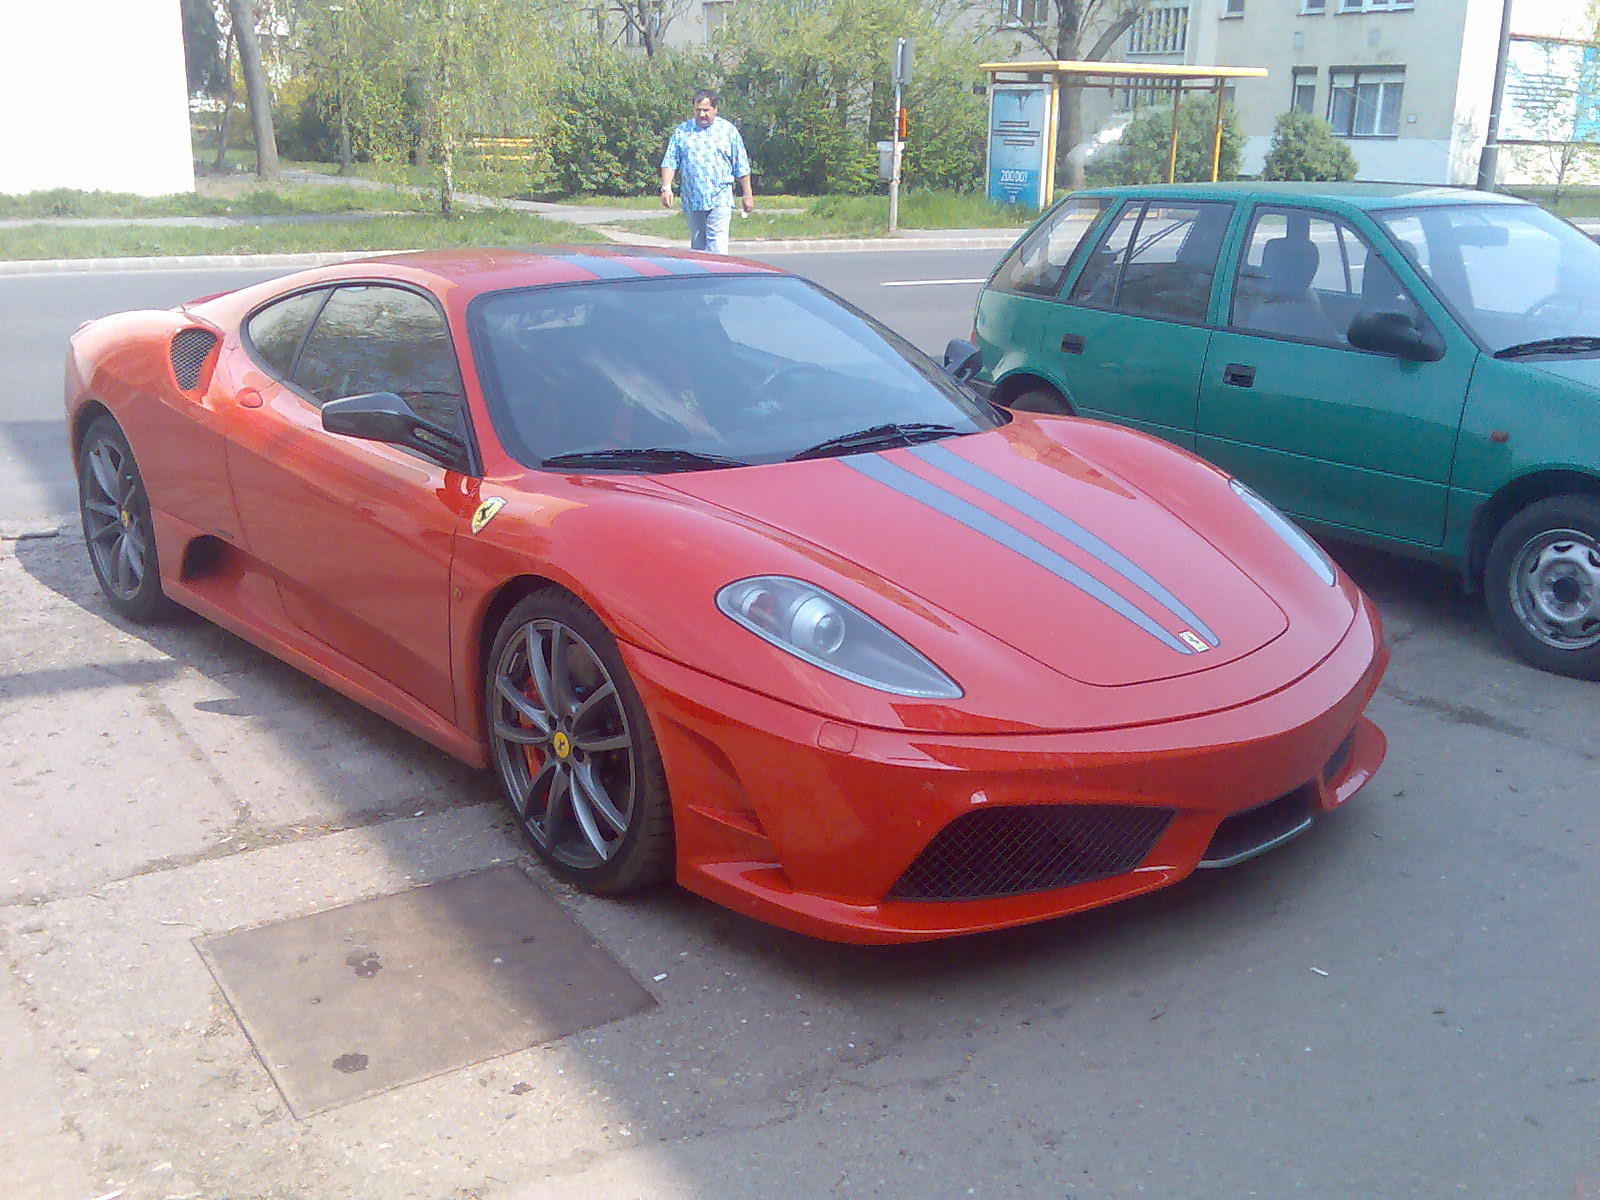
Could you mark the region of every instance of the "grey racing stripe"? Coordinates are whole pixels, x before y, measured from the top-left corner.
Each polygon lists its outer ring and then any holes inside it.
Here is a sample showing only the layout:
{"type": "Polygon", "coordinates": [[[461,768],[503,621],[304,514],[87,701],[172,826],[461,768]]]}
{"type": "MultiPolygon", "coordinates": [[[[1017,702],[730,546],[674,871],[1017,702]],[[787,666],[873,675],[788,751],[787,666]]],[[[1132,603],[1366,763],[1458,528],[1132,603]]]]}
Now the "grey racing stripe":
{"type": "Polygon", "coordinates": [[[565,263],[591,272],[601,279],[636,279],[642,277],[642,273],[635,268],[619,262],[609,256],[577,254],[549,255],[553,260],[565,263]]]}
{"type": "Polygon", "coordinates": [[[1201,619],[1169,590],[1119,551],[1069,518],[1018,487],[961,457],[942,444],[931,443],[911,449],[911,453],[931,465],[1005,504],[1065,539],[1115,570],[1142,590],[1214,647],[1221,641],[1201,619]]]}
{"type": "Polygon", "coordinates": [[[837,460],[880,483],[926,505],[1002,545],[1076,587],[1177,652],[1190,655],[1195,651],[1099,580],[1049,548],[983,510],[875,454],[848,456],[837,460]]]}

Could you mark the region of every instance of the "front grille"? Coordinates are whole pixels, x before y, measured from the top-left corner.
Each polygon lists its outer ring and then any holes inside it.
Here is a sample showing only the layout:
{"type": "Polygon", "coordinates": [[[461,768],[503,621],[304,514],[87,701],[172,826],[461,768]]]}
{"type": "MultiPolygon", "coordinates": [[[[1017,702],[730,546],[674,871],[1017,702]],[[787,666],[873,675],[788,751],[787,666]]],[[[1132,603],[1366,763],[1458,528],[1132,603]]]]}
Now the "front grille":
{"type": "Polygon", "coordinates": [[[1198,866],[1204,868],[1226,867],[1267,851],[1308,829],[1313,821],[1311,800],[1313,785],[1307,784],[1258,807],[1233,815],[1220,823],[1198,866]]]}
{"type": "Polygon", "coordinates": [[[1174,812],[1169,808],[1062,804],[987,808],[959,816],[936,835],[890,890],[889,898],[899,900],[967,900],[1038,892],[1120,875],[1139,865],[1171,821],[1174,812]]]}
{"type": "Polygon", "coordinates": [[[209,330],[191,327],[179,331],[173,338],[169,348],[169,355],[174,376],[180,388],[186,391],[191,390],[198,384],[201,367],[217,340],[217,336],[209,330]]]}

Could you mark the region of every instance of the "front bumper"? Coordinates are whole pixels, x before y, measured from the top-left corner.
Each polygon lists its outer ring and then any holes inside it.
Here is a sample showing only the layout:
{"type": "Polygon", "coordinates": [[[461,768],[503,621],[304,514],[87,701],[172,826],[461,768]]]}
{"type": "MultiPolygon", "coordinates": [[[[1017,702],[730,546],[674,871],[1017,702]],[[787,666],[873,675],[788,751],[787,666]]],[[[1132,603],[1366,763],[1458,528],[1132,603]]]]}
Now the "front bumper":
{"type": "Polygon", "coordinates": [[[1083,733],[972,736],[910,733],[843,724],[712,678],[630,646],[623,649],[651,718],[673,795],[678,881],[688,889],[759,920],[828,940],[863,943],[912,941],[1001,928],[1086,910],[1177,882],[1199,866],[1225,866],[1278,844],[1304,828],[1304,819],[1340,806],[1374,774],[1385,753],[1384,735],[1362,715],[1388,661],[1374,614],[1365,602],[1362,615],[1331,654],[1305,675],[1273,693],[1205,716],[1083,733]]]}

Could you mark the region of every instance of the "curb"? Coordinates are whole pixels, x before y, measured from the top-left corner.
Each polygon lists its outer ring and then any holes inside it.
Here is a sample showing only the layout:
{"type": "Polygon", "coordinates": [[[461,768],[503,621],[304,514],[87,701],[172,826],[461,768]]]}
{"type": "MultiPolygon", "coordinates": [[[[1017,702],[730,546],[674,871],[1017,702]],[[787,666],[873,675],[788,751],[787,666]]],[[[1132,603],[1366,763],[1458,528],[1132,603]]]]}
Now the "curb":
{"type": "MultiPolygon", "coordinates": [[[[0,276],[111,271],[200,270],[231,268],[297,268],[318,266],[408,251],[398,248],[288,254],[129,257],[125,258],[0,261],[0,276]]],[[[751,240],[729,245],[735,256],[749,257],[763,253],[969,249],[1007,249],[1015,242],[1015,235],[969,237],[902,237],[898,238],[751,240]]],[[[612,238],[618,244],[633,244],[688,249],[684,242],[633,234],[624,239],[612,238]]]]}

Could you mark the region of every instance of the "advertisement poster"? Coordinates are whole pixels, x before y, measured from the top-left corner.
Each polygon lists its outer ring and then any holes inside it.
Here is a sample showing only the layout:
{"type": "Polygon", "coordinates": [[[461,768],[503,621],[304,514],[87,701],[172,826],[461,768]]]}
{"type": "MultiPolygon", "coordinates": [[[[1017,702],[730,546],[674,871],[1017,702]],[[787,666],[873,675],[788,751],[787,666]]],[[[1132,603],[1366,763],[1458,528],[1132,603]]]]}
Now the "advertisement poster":
{"type": "Polygon", "coordinates": [[[1045,83],[997,83],[990,88],[990,114],[988,147],[987,195],[993,202],[1043,208],[1046,202],[1051,86],[1045,83]]]}
{"type": "Polygon", "coordinates": [[[1510,42],[1499,136],[1504,142],[1556,143],[1600,143],[1600,52],[1593,46],[1577,42],[1515,37],[1510,42]]]}

